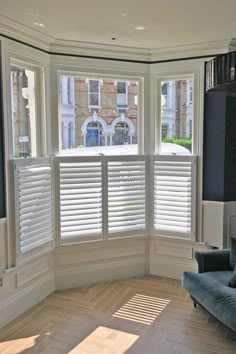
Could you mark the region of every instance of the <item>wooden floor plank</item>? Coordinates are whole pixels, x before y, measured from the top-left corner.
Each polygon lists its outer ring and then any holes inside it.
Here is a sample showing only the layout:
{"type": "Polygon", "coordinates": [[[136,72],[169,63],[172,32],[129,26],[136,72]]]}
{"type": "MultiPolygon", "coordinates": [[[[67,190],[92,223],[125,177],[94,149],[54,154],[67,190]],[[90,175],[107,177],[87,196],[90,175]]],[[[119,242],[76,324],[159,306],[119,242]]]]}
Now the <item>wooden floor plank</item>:
{"type": "Polygon", "coordinates": [[[236,334],[231,331],[210,316],[203,310],[199,308],[194,308],[187,293],[182,289],[179,281],[162,277],[145,276],[121,281],[115,281],[74,289],[57,291],[0,330],[0,354],[63,354],[67,353],[80,354],[131,354],[135,353],[148,354],[236,354],[236,334]]]}

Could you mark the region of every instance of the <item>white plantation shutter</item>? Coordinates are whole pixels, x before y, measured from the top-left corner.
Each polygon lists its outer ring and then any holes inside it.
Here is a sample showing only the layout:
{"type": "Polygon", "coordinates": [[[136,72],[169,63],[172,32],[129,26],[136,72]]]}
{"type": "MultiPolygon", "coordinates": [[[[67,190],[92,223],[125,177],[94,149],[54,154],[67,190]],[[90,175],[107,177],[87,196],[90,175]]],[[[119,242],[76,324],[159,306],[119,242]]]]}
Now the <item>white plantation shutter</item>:
{"type": "Polygon", "coordinates": [[[157,234],[194,239],[195,237],[195,211],[194,213],[196,166],[196,158],[192,156],[161,156],[155,156],[154,167],[154,229],[159,233],[157,234]]]}
{"type": "Polygon", "coordinates": [[[108,201],[108,237],[113,237],[125,235],[136,235],[145,233],[145,194],[146,190],[145,175],[145,157],[135,156],[127,156],[123,157],[109,157],[107,165],[108,201]]]}
{"type": "Polygon", "coordinates": [[[101,239],[102,237],[102,220],[103,216],[102,211],[102,163],[100,157],[57,157],[57,163],[58,179],[57,181],[59,193],[60,236],[62,243],[77,241],[85,241],[101,239]]]}
{"type": "Polygon", "coordinates": [[[27,159],[14,160],[15,182],[15,199],[16,221],[16,231],[19,255],[19,257],[27,253],[33,254],[52,247],[53,233],[53,224],[54,220],[53,213],[53,194],[52,171],[51,162],[49,158],[27,158],[27,159]]]}

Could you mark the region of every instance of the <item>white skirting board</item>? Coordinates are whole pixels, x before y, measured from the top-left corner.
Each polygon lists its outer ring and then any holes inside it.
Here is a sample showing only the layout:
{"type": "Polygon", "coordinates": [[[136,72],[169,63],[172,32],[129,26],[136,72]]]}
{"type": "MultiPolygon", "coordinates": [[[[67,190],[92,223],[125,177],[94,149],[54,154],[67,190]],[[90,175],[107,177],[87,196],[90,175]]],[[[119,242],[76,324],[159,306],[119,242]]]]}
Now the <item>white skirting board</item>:
{"type": "Polygon", "coordinates": [[[54,278],[53,274],[49,274],[36,283],[32,287],[32,285],[17,293],[13,296],[0,304],[0,328],[8,323],[41,301],[54,291],[54,278]]]}
{"type": "Polygon", "coordinates": [[[191,264],[178,262],[171,262],[167,260],[161,259],[163,260],[154,259],[150,259],[150,274],[160,276],[177,279],[181,279],[184,271],[188,271],[197,272],[197,265],[195,264],[191,264]]]}
{"type": "Polygon", "coordinates": [[[107,281],[127,278],[137,276],[141,276],[148,273],[148,262],[146,258],[137,259],[123,262],[106,262],[101,265],[95,265],[88,267],[82,267],[70,268],[66,270],[56,271],[55,276],[55,286],[56,290],[60,290],[65,289],[74,288],[107,281]]]}

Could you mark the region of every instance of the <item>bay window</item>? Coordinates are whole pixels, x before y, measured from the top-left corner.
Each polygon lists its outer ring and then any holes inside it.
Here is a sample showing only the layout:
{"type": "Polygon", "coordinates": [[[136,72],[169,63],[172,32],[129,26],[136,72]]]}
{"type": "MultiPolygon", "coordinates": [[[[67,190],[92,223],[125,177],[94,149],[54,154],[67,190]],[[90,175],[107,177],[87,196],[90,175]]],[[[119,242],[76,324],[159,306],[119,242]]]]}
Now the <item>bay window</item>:
{"type": "MultiPolygon", "coordinates": [[[[16,225],[18,241],[18,249],[22,259],[36,251],[50,249],[54,246],[54,234],[56,230],[57,245],[81,242],[87,242],[120,238],[152,235],[194,240],[196,233],[196,198],[197,160],[192,140],[195,125],[193,92],[194,74],[156,77],[158,95],[155,99],[157,116],[148,118],[156,122],[156,129],[151,132],[151,139],[155,134],[157,150],[145,155],[138,154],[139,134],[140,126],[145,126],[148,119],[142,116],[138,102],[142,102],[142,78],[132,77],[123,78],[101,75],[59,72],[58,89],[59,114],[58,135],[60,141],[59,154],[51,159],[32,158],[16,161],[14,171],[15,177],[16,207],[20,212],[16,214],[16,225]],[[127,104],[126,110],[121,113],[117,108],[127,104]],[[42,217],[44,222],[40,223],[42,217]]],[[[37,157],[37,113],[31,106],[38,106],[34,95],[37,77],[37,72],[11,65],[11,87],[15,144],[15,156],[37,157]],[[32,103],[28,101],[24,88],[31,87],[32,103]],[[22,120],[22,132],[17,125],[16,109],[22,120]],[[28,136],[28,141],[21,137],[28,136]],[[28,120],[28,126],[23,125],[28,120]]]]}

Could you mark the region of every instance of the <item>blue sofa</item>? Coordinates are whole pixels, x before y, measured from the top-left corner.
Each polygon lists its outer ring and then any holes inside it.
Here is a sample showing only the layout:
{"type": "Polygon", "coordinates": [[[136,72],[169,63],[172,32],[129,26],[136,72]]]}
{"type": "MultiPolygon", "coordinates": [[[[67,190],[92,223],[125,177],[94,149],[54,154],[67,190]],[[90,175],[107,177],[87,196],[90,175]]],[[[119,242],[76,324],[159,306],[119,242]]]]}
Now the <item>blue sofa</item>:
{"type": "Polygon", "coordinates": [[[182,285],[189,293],[193,301],[195,307],[198,304],[207,310],[212,315],[228,327],[234,331],[236,331],[236,287],[235,281],[236,275],[236,270],[235,266],[236,260],[236,241],[235,238],[232,242],[232,246],[230,250],[210,250],[198,252],[195,252],[195,257],[198,264],[198,273],[190,272],[183,272],[182,285]],[[234,279],[234,284],[232,284],[232,279],[234,279]]]}

